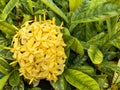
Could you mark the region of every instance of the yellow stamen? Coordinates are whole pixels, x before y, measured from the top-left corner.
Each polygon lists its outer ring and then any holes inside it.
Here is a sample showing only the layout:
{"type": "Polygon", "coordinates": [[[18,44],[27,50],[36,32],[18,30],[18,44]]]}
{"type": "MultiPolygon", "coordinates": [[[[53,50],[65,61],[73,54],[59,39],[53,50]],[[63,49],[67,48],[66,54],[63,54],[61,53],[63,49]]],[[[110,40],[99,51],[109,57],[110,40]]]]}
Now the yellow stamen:
{"type": "Polygon", "coordinates": [[[60,27],[64,26],[63,25],[63,22],[62,21],[60,27]]]}
{"type": "Polygon", "coordinates": [[[30,84],[33,82],[34,78],[32,78],[29,83],[30,84]]]}
{"type": "Polygon", "coordinates": [[[42,22],[42,18],[40,14],[39,19],[40,24],[42,22]]]}
{"type": "Polygon", "coordinates": [[[44,13],[44,22],[46,19],[46,15],[44,13]]]}
{"type": "Polygon", "coordinates": [[[52,24],[55,24],[55,17],[53,17],[52,20],[52,24]]]}
{"type": "Polygon", "coordinates": [[[35,15],[34,19],[35,23],[37,21],[37,17],[35,15]]]}
{"type": "Polygon", "coordinates": [[[12,65],[17,63],[17,61],[14,61],[9,64],[10,65],[12,65]]]}

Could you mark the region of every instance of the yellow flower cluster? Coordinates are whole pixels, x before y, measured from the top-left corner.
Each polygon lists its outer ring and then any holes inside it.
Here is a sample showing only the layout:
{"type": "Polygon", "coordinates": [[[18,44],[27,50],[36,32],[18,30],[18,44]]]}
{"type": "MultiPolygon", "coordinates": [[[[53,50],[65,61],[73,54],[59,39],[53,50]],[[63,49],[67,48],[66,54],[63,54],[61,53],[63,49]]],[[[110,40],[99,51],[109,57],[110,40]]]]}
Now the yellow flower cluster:
{"type": "Polygon", "coordinates": [[[38,22],[36,21],[31,24],[30,23],[30,22],[25,23],[25,24],[17,33],[13,38],[13,47],[11,50],[13,53],[13,59],[14,57],[19,64],[20,66],[19,72],[20,70],[21,76],[22,74],[25,78],[30,80],[30,83],[34,80],[46,79],[47,80],[52,81],[50,80],[55,81],[57,80],[57,76],[62,74],[64,70],[66,56],[65,54],[64,47],[66,46],[63,40],[61,31],[62,27],[63,26],[56,26],[55,22],[55,18],[51,19],[53,20],[41,20],[38,22]]]}

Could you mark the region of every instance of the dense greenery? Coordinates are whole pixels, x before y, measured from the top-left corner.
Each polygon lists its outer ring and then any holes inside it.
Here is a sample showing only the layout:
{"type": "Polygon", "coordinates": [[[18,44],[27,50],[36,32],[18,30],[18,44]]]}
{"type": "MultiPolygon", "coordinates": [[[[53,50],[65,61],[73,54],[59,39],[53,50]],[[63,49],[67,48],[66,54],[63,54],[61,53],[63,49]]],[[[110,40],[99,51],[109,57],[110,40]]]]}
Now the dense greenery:
{"type": "Polygon", "coordinates": [[[0,90],[49,90],[53,89],[58,90],[96,90],[116,90],[120,89],[120,23],[119,19],[120,11],[120,0],[0,0],[0,90]],[[21,76],[20,78],[18,70],[20,65],[10,65],[9,63],[13,61],[12,54],[9,50],[6,50],[6,48],[11,46],[12,37],[26,21],[33,20],[35,16],[37,20],[41,14],[42,17],[45,13],[48,20],[55,16],[57,25],[60,25],[62,21],[64,23],[62,33],[63,31],[63,39],[67,45],[65,49],[67,57],[65,69],[63,74],[59,76],[59,78],[56,83],[54,82],[49,82],[45,80],[41,80],[40,82],[35,82],[31,85],[28,84],[28,81],[21,76]]]}

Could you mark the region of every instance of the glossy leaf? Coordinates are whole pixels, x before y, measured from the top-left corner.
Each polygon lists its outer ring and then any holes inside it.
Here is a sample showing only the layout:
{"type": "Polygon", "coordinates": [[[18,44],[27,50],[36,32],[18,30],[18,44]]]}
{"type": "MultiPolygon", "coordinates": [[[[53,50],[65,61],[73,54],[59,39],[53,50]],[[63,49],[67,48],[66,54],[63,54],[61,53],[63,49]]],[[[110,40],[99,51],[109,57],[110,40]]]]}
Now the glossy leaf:
{"type": "Polygon", "coordinates": [[[60,16],[67,22],[68,22],[68,20],[64,13],[60,10],[62,9],[60,9],[54,4],[52,0],[41,0],[45,5],[46,3],[46,6],[50,7],[50,9],[54,11],[54,12],[60,16]]]}
{"type": "Polygon", "coordinates": [[[88,54],[91,60],[94,64],[100,64],[103,60],[103,55],[101,51],[95,46],[94,45],[90,45],[90,48],[88,50],[88,54]]]}
{"type": "Polygon", "coordinates": [[[3,88],[5,85],[10,75],[11,74],[7,74],[7,75],[0,79],[0,90],[3,90],[3,88]]]}
{"type": "Polygon", "coordinates": [[[91,76],[95,74],[95,72],[94,68],[90,66],[85,65],[83,66],[72,66],[71,69],[74,69],[82,72],[86,74],[91,75],[91,76]]]}
{"type": "Polygon", "coordinates": [[[92,78],[86,74],[83,73],[77,70],[71,69],[67,69],[64,74],[65,77],[68,82],[72,85],[81,90],[100,90],[100,89],[97,82],[92,78]]]}
{"type": "Polygon", "coordinates": [[[51,84],[55,90],[66,90],[67,86],[67,84],[66,80],[65,80],[63,75],[61,75],[61,77],[60,75],[57,81],[58,82],[51,82],[51,84]]]}
{"type": "Polygon", "coordinates": [[[25,88],[23,80],[20,80],[19,84],[16,86],[10,88],[13,90],[25,90],[25,88]]]}
{"type": "Polygon", "coordinates": [[[69,47],[75,52],[81,55],[82,57],[84,54],[84,52],[83,47],[78,39],[72,36],[68,35],[64,35],[63,37],[66,44],[67,44],[67,48],[69,48],[69,47]]]}
{"type": "Polygon", "coordinates": [[[80,42],[77,38],[74,38],[74,40],[71,46],[71,49],[82,56],[84,55],[84,52],[83,47],[80,42]]]}
{"type": "Polygon", "coordinates": [[[9,84],[14,87],[15,86],[17,86],[19,84],[20,80],[19,72],[18,71],[14,71],[14,73],[13,71],[9,79],[9,84]]]}

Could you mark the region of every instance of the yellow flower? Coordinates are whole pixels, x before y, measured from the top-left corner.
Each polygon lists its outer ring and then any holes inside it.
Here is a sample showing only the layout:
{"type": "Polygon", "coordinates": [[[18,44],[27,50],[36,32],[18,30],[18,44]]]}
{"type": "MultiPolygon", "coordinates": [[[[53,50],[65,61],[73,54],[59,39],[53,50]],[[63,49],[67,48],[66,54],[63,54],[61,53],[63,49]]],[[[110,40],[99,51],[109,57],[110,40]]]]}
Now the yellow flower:
{"type": "Polygon", "coordinates": [[[33,82],[31,81],[45,79],[51,81],[55,81],[57,80],[57,76],[62,74],[64,70],[66,56],[65,53],[64,48],[66,45],[63,40],[61,31],[62,27],[63,26],[56,26],[55,22],[55,18],[51,19],[53,20],[45,20],[44,18],[43,22],[41,19],[39,22],[36,21],[31,24],[28,23],[30,22],[26,22],[25,24],[17,33],[13,38],[13,48],[10,50],[13,52],[13,56],[19,64],[20,66],[19,70],[21,74],[19,75],[23,75],[25,78],[30,80],[30,84],[31,83],[33,82]]]}

